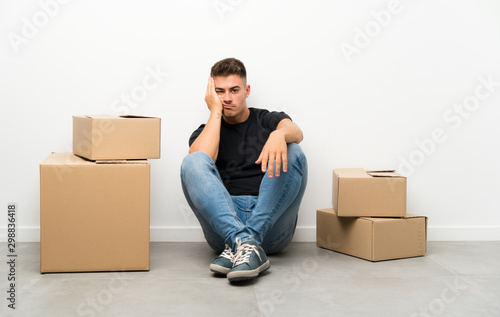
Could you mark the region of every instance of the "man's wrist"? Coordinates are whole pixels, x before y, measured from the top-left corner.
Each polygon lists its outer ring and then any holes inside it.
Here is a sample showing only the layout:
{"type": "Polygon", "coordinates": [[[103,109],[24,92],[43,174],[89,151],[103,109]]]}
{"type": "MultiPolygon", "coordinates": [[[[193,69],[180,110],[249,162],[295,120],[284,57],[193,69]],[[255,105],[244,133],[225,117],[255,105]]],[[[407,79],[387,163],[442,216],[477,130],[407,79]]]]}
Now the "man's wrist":
{"type": "Polygon", "coordinates": [[[278,130],[273,130],[275,131],[271,132],[271,134],[276,134],[274,135],[279,136],[283,138],[284,140],[286,137],[286,136],[285,132],[280,129],[276,129],[278,130]]]}
{"type": "Polygon", "coordinates": [[[211,116],[217,119],[220,119],[222,116],[222,111],[220,110],[212,110],[211,112],[211,116]]]}

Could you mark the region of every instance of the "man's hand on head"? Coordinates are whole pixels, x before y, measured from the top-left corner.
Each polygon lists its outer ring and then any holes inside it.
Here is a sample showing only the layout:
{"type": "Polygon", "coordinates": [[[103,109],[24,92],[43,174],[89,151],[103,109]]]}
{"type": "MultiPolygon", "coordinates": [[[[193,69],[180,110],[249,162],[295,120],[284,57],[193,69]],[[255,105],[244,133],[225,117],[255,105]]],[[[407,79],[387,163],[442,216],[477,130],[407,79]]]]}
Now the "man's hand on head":
{"type": "Polygon", "coordinates": [[[214,162],[217,160],[220,140],[220,131],[223,105],[215,90],[215,85],[214,78],[210,76],[208,81],[205,99],[207,106],[210,111],[210,116],[205,126],[201,132],[191,145],[188,153],[203,152],[210,156],[214,162]]]}
{"type": "Polygon", "coordinates": [[[207,104],[208,109],[212,112],[216,112],[221,115],[223,110],[222,102],[217,94],[215,90],[215,85],[214,78],[210,76],[208,81],[206,93],[205,97],[205,101],[207,104]]]}
{"type": "Polygon", "coordinates": [[[262,151],[258,159],[255,163],[257,164],[261,164],[261,168],[262,172],[268,172],[268,177],[272,178],[274,173],[274,175],[279,178],[281,167],[283,167],[283,172],[287,172],[287,143],[283,131],[275,130],[270,135],[267,141],[264,146],[262,151]],[[276,165],[276,170],[274,170],[274,165],[276,165]]]}

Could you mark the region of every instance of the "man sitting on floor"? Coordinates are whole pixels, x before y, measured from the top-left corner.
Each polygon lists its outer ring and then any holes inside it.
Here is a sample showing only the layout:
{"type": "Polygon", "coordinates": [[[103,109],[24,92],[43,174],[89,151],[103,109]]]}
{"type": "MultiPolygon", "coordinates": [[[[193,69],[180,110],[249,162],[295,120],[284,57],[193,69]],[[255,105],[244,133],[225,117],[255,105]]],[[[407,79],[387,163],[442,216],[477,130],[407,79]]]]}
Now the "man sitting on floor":
{"type": "Polygon", "coordinates": [[[271,112],[267,110],[247,107],[246,100],[250,93],[250,86],[246,81],[246,69],[242,62],[232,57],[218,62],[212,67],[205,98],[210,114],[208,121],[193,132],[189,140],[190,149],[181,166],[181,180],[185,197],[200,223],[208,243],[216,252],[222,252],[209,266],[214,273],[226,275],[230,282],[252,279],[271,267],[266,254],[279,252],[289,244],[295,231],[299,207],[307,184],[307,160],[298,144],[303,140],[302,130],[283,112],[271,112]]]}

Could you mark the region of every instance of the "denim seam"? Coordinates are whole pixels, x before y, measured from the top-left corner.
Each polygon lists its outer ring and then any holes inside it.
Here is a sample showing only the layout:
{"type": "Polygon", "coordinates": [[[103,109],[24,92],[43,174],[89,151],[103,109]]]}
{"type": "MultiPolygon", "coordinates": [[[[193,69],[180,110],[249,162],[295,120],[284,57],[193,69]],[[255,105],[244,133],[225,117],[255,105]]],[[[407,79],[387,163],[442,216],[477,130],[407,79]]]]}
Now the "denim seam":
{"type": "Polygon", "coordinates": [[[244,227],[242,223],[240,223],[239,219],[236,213],[233,209],[228,197],[227,196],[224,190],[223,184],[220,183],[219,178],[215,175],[215,171],[216,171],[214,163],[210,163],[212,162],[208,163],[211,165],[212,171],[212,176],[215,178],[216,182],[224,193],[224,196],[226,200],[226,202],[228,206],[236,221],[240,227],[244,227]]]}
{"type": "MultiPolygon", "coordinates": [[[[291,184],[293,177],[294,174],[291,174],[284,186],[285,188],[283,194],[271,211],[271,213],[267,219],[262,227],[263,228],[267,228],[272,218],[275,214],[277,209],[283,204],[284,198],[288,193],[290,190],[291,184]]],[[[292,168],[293,173],[296,173],[299,169],[294,165],[292,168]]],[[[302,157],[298,157],[297,159],[297,163],[295,164],[302,164],[301,159],[302,161],[302,157]]],[[[260,238],[264,239],[264,235],[260,238]]]]}
{"type": "Polygon", "coordinates": [[[247,212],[251,212],[254,211],[247,208],[242,208],[238,206],[235,208],[237,208],[242,211],[247,212]]]}

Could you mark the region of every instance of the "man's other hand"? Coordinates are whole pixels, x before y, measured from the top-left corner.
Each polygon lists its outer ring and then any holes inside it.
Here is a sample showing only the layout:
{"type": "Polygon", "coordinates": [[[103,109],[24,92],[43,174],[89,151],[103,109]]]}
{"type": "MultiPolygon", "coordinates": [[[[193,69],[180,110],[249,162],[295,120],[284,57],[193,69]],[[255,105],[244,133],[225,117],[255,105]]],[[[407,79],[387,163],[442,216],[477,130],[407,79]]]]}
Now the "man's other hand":
{"type": "Polygon", "coordinates": [[[281,167],[283,167],[283,172],[287,172],[287,143],[285,137],[285,133],[279,130],[275,130],[270,134],[268,139],[264,146],[262,151],[258,159],[255,163],[257,164],[261,164],[261,168],[262,172],[268,172],[268,177],[272,178],[274,173],[274,175],[279,178],[281,167]],[[274,172],[274,165],[276,165],[276,169],[274,172]]]}

